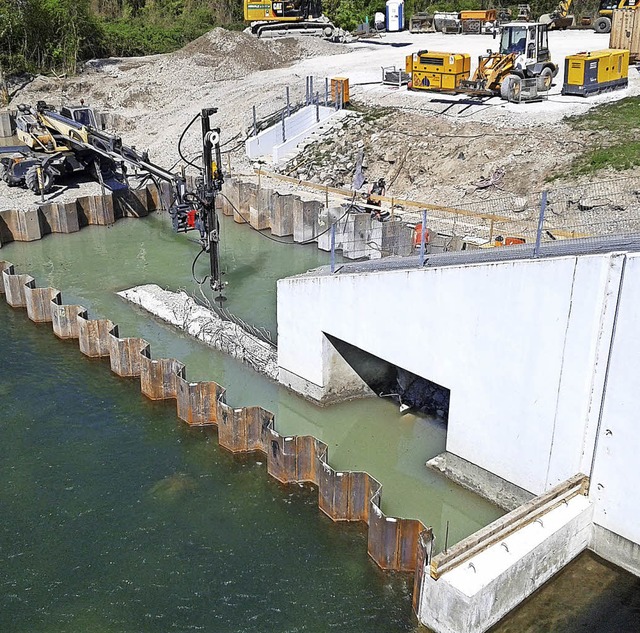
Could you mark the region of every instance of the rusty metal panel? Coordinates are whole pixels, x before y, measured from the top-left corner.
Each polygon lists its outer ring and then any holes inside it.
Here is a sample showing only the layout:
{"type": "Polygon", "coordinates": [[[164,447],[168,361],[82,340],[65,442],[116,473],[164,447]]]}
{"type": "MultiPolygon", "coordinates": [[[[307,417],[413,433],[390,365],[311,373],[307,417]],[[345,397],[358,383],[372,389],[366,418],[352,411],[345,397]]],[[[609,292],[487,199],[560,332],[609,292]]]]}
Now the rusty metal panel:
{"type": "Polygon", "coordinates": [[[319,455],[325,456],[327,449],[327,445],[323,442],[312,436],[296,436],[297,450],[297,471],[298,481],[305,482],[310,482],[319,485],[319,479],[318,470],[320,462],[319,455]]]}
{"type": "Polygon", "coordinates": [[[142,393],[151,400],[160,400],[176,398],[176,377],[184,371],[184,365],[180,362],[174,359],[165,359],[151,360],[147,355],[140,353],[140,372],[141,389],[142,393]]]}
{"type": "Polygon", "coordinates": [[[113,328],[116,333],[110,335],[111,344],[110,363],[112,371],[120,376],[140,376],[142,370],[141,367],[144,351],[149,349],[149,343],[143,339],[134,337],[124,338],[117,337],[117,326],[113,328]]]}
{"type": "Polygon", "coordinates": [[[296,442],[294,437],[287,437],[281,436],[275,431],[269,430],[269,446],[267,452],[267,473],[282,483],[296,482],[296,467],[297,457],[296,442]]]}
{"type": "MultiPolygon", "coordinates": [[[[2,273],[6,272],[8,276],[14,275],[14,267],[12,263],[7,261],[2,260],[4,261],[0,261],[0,272],[2,273]]],[[[3,273],[0,282],[0,294],[5,294],[5,277],[3,273]]]]}
{"type": "Polygon", "coordinates": [[[103,357],[110,356],[111,343],[110,338],[110,333],[113,327],[113,323],[109,320],[104,319],[94,320],[87,319],[86,313],[80,313],[78,317],[79,347],[81,352],[85,355],[91,357],[103,357]]]}
{"type": "Polygon", "coordinates": [[[370,487],[370,476],[365,472],[358,471],[350,473],[349,508],[349,520],[357,520],[367,522],[369,511],[370,487]]]}
{"type": "Polygon", "coordinates": [[[247,437],[247,451],[258,451],[267,452],[269,446],[270,432],[274,425],[274,415],[270,412],[260,407],[249,407],[245,409],[247,429],[246,431],[247,437]]]}
{"type": "Polygon", "coordinates": [[[246,418],[245,411],[243,408],[232,408],[224,405],[222,417],[218,425],[218,441],[221,446],[233,452],[247,452],[246,418]]]}
{"type": "Polygon", "coordinates": [[[333,481],[334,489],[333,496],[332,519],[339,521],[347,521],[351,520],[350,504],[351,488],[351,481],[353,473],[345,471],[336,471],[333,481]]]}
{"type": "Polygon", "coordinates": [[[209,425],[217,423],[217,401],[219,392],[222,388],[214,382],[203,382],[191,383],[182,377],[177,377],[176,382],[177,414],[179,418],[191,425],[209,425]]]}
{"type": "Polygon", "coordinates": [[[425,526],[419,521],[414,519],[398,519],[398,542],[397,569],[401,571],[408,571],[413,572],[416,568],[418,541],[421,533],[425,530],[425,526]]]}
{"type": "Polygon", "coordinates": [[[430,563],[433,544],[433,533],[431,528],[426,528],[420,534],[418,540],[416,558],[416,564],[414,578],[414,583],[412,605],[414,613],[417,617],[418,614],[424,578],[428,573],[430,563]]]}
{"type": "Polygon", "coordinates": [[[318,501],[320,509],[332,519],[334,515],[333,511],[334,503],[334,494],[335,486],[334,482],[335,478],[335,472],[326,462],[322,462],[321,467],[318,471],[318,501]]]}
{"type": "Polygon", "coordinates": [[[6,302],[13,307],[26,307],[25,284],[31,284],[35,285],[35,281],[30,275],[22,274],[9,274],[7,270],[3,271],[4,287],[6,295],[6,302]]]}
{"type": "Polygon", "coordinates": [[[52,322],[52,303],[56,298],[60,296],[60,292],[56,289],[48,287],[46,288],[35,288],[35,282],[25,285],[24,290],[27,313],[29,319],[35,322],[52,322]]]}
{"type": "Polygon", "coordinates": [[[86,309],[82,306],[78,305],[52,304],[52,325],[54,333],[58,338],[65,339],[75,339],[79,338],[78,315],[86,313],[86,309]]]}

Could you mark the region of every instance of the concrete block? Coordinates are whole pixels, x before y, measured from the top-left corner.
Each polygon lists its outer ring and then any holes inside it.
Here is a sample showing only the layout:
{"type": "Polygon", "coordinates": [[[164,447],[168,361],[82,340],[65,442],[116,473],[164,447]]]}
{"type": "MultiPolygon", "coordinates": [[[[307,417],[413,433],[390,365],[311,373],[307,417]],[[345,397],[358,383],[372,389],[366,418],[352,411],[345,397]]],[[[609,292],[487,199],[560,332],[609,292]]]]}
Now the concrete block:
{"type": "Polygon", "coordinates": [[[293,235],[293,212],[295,195],[284,195],[276,194],[274,198],[271,214],[270,226],[272,234],[276,236],[286,236],[293,235]]]}
{"type": "Polygon", "coordinates": [[[294,241],[299,243],[313,240],[317,241],[317,236],[319,232],[318,219],[324,207],[322,202],[314,200],[303,200],[295,195],[293,203],[293,233],[294,241]]]}
{"type": "Polygon", "coordinates": [[[382,252],[383,256],[408,256],[412,254],[413,250],[413,241],[414,229],[398,219],[381,223],[382,227],[382,252]]]}
{"type": "Polygon", "coordinates": [[[250,205],[250,223],[252,227],[258,230],[262,230],[270,228],[271,224],[271,219],[275,203],[276,195],[271,189],[265,188],[259,188],[255,200],[255,204],[250,205]]]}

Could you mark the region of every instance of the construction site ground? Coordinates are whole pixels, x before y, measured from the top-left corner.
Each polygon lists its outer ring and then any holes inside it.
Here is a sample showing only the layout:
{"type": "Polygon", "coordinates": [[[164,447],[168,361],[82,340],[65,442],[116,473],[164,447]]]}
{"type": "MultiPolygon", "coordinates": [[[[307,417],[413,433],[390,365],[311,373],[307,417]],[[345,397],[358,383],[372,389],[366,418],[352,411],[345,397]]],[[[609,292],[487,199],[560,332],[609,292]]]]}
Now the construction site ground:
{"type": "MultiPolygon", "coordinates": [[[[509,193],[521,196],[546,188],[549,176],[561,174],[584,148],[598,142],[600,130],[576,131],[562,120],[567,116],[584,113],[592,106],[640,93],[640,78],[634,66],[629,71],[629,88],[589,98],[561,96],[565,55],[608,47],[608,36],[585,30],[550,32],[550,51],[560,70],[546,101],[516,104],[493,98],[481,105],[451,104],[462,97],[381,85],[382,67],[404,68],[405,56],[422,49],[471,53],[473,73],[479,55],[499,44],[491,35],[464,35],[387,33],[349,44],[334,44],[311,37],[259,40],[247,34],[216,29],[174,53],[140,58],[96,60],[88,63],[79,76],[67,78],[37,77],[14,95],[11,106],[45,100],[53,105],[84,101],[107,114],[107,129],[119,133],[127,144],[149,150],[152,161],[169,168],[180,163],[176,145],[183,130],[203,106],[218,106],[217,124],[222,130],[225,170],[238,177],[256,179],[255,167],[279,171],[300,180],[338,187],[350,187],[358,152],[364,153],[364,175],[369,183],[381,177],[387,180],[387,195],[458,207],[488,196],[509,193]],[[305,98],[305,76],[315,76],[315,87],[324,99],[324,77],[349,77],[354,115],[336,124],[334,129],[305,148],[285,165],[257,164],[246,159],[243,142],[252,126],[254,105],[260,117],[283,107],[287,85],[293,102],[305,98]],[[477,182],[493,178],[496,186],[477,188],[477,182]]],[[[40,202],[32,193],[1,185],[0,208],[18,208],[40,202]]],[[[68,191],[58,189],[48,196],[60,200],[83,193],[99,193],[99,185],[87,182],[68,191]]],[[[189,158],[199,155],[200,133],[196,126],[184,139],[183,154],[189,158]]],[[[281,191],[302,190],[298,184],[275,181],[268,185],[281,191]]],[[[579,181],[559,178],[553,186],[581,184],[595,177],[584,176],[579,181]]],[[[594,178],[619,177],[611,172],[594,178]]],[[[621,175],[636,175],[633,169],[621,175]]]]}

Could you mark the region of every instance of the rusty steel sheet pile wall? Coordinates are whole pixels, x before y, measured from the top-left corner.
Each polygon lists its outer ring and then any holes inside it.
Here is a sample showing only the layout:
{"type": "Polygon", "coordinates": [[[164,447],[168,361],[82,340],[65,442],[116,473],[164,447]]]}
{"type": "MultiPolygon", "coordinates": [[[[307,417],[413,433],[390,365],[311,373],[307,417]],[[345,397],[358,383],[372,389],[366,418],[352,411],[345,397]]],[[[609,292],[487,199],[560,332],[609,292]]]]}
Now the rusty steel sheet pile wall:
{"type": "Polygon", "coordinates": [[[141,392],[151,400],[175,399],[178,418],[193,426],[217,425],[219,445],[233,453],[261,452],[267,456],[267,473],[281,483],[311,483],[317,487],[319,508],[334,521],[358,521],[368,524],[368,553],[382,569],[421,573],[420,567],[428,563],[433,532],[417,520],[386,517],[380,508],[382,487],[379,482],[365,472],[335,471],[328,463],[328,448],[325,443],[312,436],[282,436],[275,429],[274,414],[260,407],[231,407],[225,401],[225,389],[214,382],[188,382],[185,365],[176,359],[152,359],[149,343],[141,338],[120,338],[118,326],[107,319],[89,319],[86,308],[78,305],[63,305],[60,291],[53,288],[37,288],[33,276],[16,273],[10,262],[0,261],[2,276],[0,292],[11,307],[25,308],[30,319],[35,322],[51,322],[55,335],[62,339],[77,338],[81,352],[88,357],[109,358],[111,370],[120,377],[140,377],[141,392]],[[423,542],[422,549],[418,546],[420,536],[423,542]],[[424,544],[429,543],[428,555],[424,544]]]}
{"type": "Polygon", "coordinates": [[[137,218],[144,217],[161,207],[161,200],[166,200],[169,193],[165,185],[161,185],[160,192],[154,184],[138,190],[128,189],[117,190],[104,195],[90,196],[83,196],[72,202],[61,203],[55,202],[43,204],[33,209],[21,210],[9,209],[0,211],[0,246],[13,241],[25,242],[38,240],[48,234],[77,232],[83,227],[91,225],[107,226],[122,218],[137,218]]]}

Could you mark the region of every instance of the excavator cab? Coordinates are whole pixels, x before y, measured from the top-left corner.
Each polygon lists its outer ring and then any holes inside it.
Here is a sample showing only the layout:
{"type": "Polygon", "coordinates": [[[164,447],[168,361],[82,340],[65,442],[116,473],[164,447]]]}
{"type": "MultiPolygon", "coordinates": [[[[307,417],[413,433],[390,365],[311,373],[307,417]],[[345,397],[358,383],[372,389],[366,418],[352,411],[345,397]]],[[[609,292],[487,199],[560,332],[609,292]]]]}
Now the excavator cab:
{"type": "Polygon", "coordinates": [[[60,110],[60,115],[65,117],[83,126],[99,129],[96,116],[92,108],[82,105],[80,106],[63,106],[60,110]]]}

